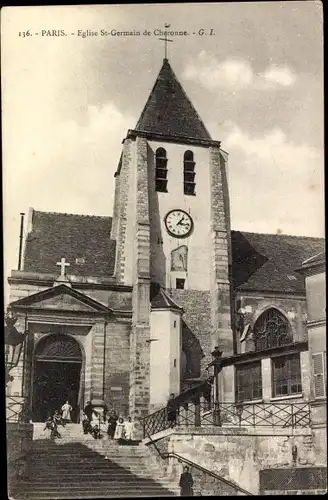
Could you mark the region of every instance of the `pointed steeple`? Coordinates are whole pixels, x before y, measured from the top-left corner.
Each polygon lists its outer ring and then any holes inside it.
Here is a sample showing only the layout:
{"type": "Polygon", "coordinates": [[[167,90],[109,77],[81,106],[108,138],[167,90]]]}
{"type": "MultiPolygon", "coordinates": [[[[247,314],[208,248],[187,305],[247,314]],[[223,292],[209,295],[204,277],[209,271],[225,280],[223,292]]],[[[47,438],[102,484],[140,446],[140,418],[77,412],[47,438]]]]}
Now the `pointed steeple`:
{"type": "Polygon", "coordinates": [[[176,77],[167,59],[163,59],[163,64],[151,93],[140,117],[135,130],[145,132],[175,137],[211,140],[211,137],[191,102],[176,77]]]}

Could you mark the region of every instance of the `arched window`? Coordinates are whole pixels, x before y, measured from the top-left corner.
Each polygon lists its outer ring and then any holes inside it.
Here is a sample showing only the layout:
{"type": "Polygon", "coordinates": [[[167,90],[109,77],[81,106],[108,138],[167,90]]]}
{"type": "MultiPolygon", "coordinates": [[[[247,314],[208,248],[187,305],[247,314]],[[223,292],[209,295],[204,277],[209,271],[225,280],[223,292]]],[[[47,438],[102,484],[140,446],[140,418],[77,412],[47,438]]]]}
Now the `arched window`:
{"type": "Polygon", "coordinates": [[[285,316],[275,308],[270,308],[265,311],[257,320],[254,326],[254,330],[253,337],[256,351],[261,351],[261,350],[288,344],[293,342],[292,334],[289,322],[285,316]]]}
{"type": "Polygon", "coordinates": [[[189,195],[195,195],[195,174],[194,170],[195,168],[194,155],[192,151],[188,150],[187,150],[184,155],[184,194],[189,195]]]}
{"type": "Polygon", "coordinates": [[[155,166],[155,181],[156,191],[163,192],[167,192],[167,161],[166,150],[163,148],[158,148],[155,153],[156,157],[155,166]]]}

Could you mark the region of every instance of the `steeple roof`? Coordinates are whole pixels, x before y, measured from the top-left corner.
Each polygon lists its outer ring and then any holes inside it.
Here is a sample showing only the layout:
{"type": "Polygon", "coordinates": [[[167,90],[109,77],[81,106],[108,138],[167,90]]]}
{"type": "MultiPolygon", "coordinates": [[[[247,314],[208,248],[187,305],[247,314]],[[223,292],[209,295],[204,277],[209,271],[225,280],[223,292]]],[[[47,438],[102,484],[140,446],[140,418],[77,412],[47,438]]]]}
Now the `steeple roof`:
{"type": "Polygon", "coordinates": [[[211,140],[211,137],[199,116],[175,75],[167,59],[163,59],[163,64],[151,93],[138,121],[135,130],[139,131],[176,137],[211,140]]]}

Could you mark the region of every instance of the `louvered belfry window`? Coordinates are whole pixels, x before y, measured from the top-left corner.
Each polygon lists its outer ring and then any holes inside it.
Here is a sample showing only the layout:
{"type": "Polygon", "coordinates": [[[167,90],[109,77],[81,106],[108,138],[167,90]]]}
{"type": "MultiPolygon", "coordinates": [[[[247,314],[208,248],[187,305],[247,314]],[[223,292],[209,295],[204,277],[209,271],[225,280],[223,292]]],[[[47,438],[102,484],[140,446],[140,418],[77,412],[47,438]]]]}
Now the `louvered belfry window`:
{"type": "Polygon", "coordinates": [[[189,150],[185,152],[184,157],[184,194],[187,195],[195,195],[195,166],[194,155],[192,151],[189,150]]]}
{"type": "Polygon", "coordinates": [[[156,191],[163,192],[167,192],[167,154],[165,148],[157,148],[155,155],[155,183],[156,191]]]}
{"type": "Polygon", "coordinates": [[[316,398],[322,398],[326,397],[326,391],[327,393],[326,385],[327,381],[326,358],[326,352],[312,354],[313,380],[314,396],[316,398]]]}
{"type": "Polygon", "coordinates": [[[275,308],[270,308],[263,313],[257,320],[254,326],[254,332],[253,336],[255,344],[256,351],[260,351],[266,349],[280,346],[292,343],[293,339],[290,325],[286,317],[275,308]]]}

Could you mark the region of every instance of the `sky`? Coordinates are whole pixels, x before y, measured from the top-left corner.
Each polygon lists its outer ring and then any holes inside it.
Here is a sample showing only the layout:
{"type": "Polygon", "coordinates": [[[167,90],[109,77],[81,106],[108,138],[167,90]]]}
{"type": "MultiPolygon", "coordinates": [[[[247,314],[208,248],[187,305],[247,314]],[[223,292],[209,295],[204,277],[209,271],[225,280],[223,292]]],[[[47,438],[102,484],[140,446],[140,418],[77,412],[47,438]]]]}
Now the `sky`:
{"type": "Polygon", "coordinates": [[[19,240],[20,212],[28,213],[29,207],[42,211],[103,215],[112,215],[115,173],[126,131],[134,128],[159,72],[164,55],[163,43],[153,32],[168,23],[171,31],[188,31],[188,36],[169,36],[174,40],[168,47],[170,64],[213,138],[221,141],[222,148],[229,153],[228,175],[233,229],[266,233],[280,233],[322,237],[324,233],[323,178],[323,18],[321,1],[227,3],[8,7],[1,10],[2,108],[4,245],[4,276],[17,268],[19,240]],[[142,36],[101,35],[101,30],[122,32],[138,30],[142,36]],[[64,30],[67,36],[49,36],[49,30],[64,30]],[[98,36],[78,36],[79,31],[97,32],[98,36]],[[207,35],[198,35],[202,29],[207,35]]]}

